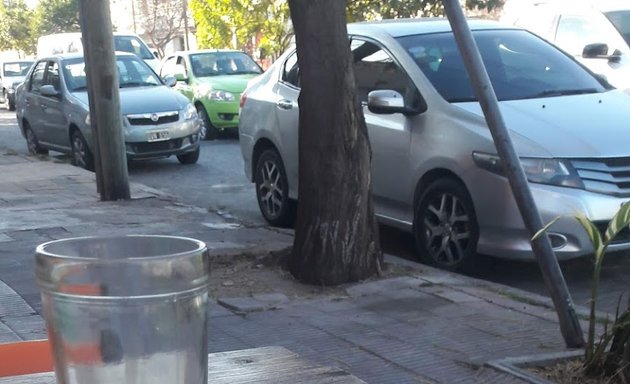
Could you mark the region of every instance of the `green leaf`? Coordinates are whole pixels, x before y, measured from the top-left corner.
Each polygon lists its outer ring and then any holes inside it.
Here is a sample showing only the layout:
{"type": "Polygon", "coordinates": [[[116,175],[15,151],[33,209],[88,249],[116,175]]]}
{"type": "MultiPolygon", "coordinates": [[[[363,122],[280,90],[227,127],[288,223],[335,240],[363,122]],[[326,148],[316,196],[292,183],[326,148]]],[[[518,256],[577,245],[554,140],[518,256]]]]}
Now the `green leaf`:
{"type": "Polygon", "coordinates": [[[532,238],[531,240],[533,241],[538,239],[545,232],[555,223],[562,217],[560,216],[558,216],[553,219],[542,228],[538,231],[536,233],[532,238]]]}
{"type": "Polygon", "coordinates": [[[586,231],[592,245],[595,251],[596,262],[599,258],[603,257],[604,245],[601,234],[599,230],[592,221],[589,220],[584,214],[578,214],[575,216],[579,223],[583,226],[586,231]]]}
{"type": "Polygon", "coordinates": [[[623,204],[619,210],[610,222],[605,232],[604,241],[608,243],[609,241],[613,240],[622,229],[630,225],[630,201],[623,204]]]}

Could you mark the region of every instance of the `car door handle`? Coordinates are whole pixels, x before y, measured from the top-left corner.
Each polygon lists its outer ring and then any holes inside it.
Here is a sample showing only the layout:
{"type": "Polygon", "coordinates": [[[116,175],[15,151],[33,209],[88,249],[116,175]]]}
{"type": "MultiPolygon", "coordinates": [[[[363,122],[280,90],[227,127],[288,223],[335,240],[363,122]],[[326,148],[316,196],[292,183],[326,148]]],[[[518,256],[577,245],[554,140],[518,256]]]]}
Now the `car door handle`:
{"type": "Polygon", "coordinates": [[[44,110],[45,110],[49,107],[47,105],[43,104],[41,104],[41,108],[44,110]]]}
{"type": "Polygon", "coordinates": [[[290,100],[284,99],[282,99],[277,102],[277,105],[279,108],[287,110],[292,109],[293,105],[293,104],[290,100]]]}

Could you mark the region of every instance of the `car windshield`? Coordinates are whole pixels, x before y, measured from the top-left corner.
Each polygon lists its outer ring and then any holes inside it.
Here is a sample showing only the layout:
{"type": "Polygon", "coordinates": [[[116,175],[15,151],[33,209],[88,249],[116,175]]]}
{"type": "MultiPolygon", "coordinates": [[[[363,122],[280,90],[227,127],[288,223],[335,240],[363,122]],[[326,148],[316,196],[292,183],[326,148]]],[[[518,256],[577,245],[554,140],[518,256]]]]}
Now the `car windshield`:
{"type": "Polygon", "coordinates": [[[114,38],[115,51],[120,51],[133,53],[139,57],[144,60],[148,60],[155,59],[153,55],[139,39],[135,36],[128,36],[116,35],[114,38]]]}
{"type": "Polygon", "coordinates": [[[619,10],[605,13],[605,15],[610,21],[622,36],[627,44],[630,46],[630,10],[619,10]]]}
{"type": "Polygon", "coordinates": [[[30,68],[34,62],[8,62],[3,64],[3,70],[4,76],[11,77],[25,76],[30,68]]]}
{"type": "MultiPolygon", "coordinates": [[[[116,63],[118,71],[120,88],[138,87],[145,86],[155,86],[162,85],[162,81],[157,76],[144,62],[135,56],[130,55],[116,56],[116,63]]],[[[87,87],[85,68],[85,63],[82,57],[74,59],[65,60],[62,65],[64,78],[66,86],[70,92],[86,91],[87,87]]]]}
{"type": "Polygon", "coordinates": [[[263,72],[256,62],[244,53],[238,52],[208,52],[206,53],[198,53],[190,55],[190,60],[193,73],[196,77],[201,77],[225,75],[252,74],[259,74],[263,72]]]}
{"type": "MultiPolygon", "coordinates": [[[[595,77],[571,58],[543,40],[526,31],[520,30],[474,30],[473,35],[480,52],[498,100],[510,100],[601,92],[607,90],[609,86],[595,77]]],[[[461,56],[451,32],[405,36],[397,39],[411,56],[439,93],[449,102],[477,101],[461,56]]]]}

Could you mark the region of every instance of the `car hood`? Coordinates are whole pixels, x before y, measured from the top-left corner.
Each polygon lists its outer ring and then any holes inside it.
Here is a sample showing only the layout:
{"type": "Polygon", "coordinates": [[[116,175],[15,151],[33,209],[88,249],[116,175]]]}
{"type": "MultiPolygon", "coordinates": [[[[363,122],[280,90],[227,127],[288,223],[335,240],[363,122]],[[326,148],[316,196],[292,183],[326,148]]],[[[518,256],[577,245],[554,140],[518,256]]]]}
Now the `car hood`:
{"type": "MultiPolygon", "coordinates": [[[[506,125],[513,135],[516,149],[519,154],[527,156],[549,156],[562,158],[607,157],[630,157],[630,97],[619,91],[615,90],[603,93],[546,98],[505,101],[499,103],[501,112],[506,125]],[[522,148],[518,148],[523,138],[529,143],[527,153],[523,153],[522,148]],[[529,153],[537,147],[540,153],[529,153]]],[[[456,105],[481,117],[484,117],[479,103],[461,103],[456,105]]]]}
{"type": "MultiPolygon", "coordinates": [[[[131,114],[160,112],[181,110],[189,101],[182,95],[168,87],[164,86],[153,86],[151,87],[144,87],[122,88],[119,90],[121,111],[123,115],[131,114]]],[[[87,106],[88,102],[87,92],[77,92],[72,94],[87,106]]]]}
{"type": "Polygon", "coordinates": [[[217,76],[197,78],[198,84],[216,90],[221,90],[236,93],[242,93],[246,87],[249,80],[260,75],[258,74],[242,74],[240,75],[233,75],[217,76]]]}

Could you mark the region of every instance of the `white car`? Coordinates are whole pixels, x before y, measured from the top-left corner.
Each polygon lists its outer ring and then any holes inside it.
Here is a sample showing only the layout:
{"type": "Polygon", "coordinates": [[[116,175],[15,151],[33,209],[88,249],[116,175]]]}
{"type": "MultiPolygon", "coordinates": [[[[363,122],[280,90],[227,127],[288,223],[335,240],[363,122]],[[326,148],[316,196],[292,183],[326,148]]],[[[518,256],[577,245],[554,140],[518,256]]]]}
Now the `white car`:
{"type": "MultiPolygon", "coordinates": [[[[474,267],[477,252],[507,258],[533,260],[530,238],[518,210],[479,103],[473,91],[448,21],[418,19],[352,24],[348,26],[358,95],[362,103],[372,148],[372,189],[377,217],[381,222],[415,233],[419,255],[426,261],[451,269],[474,267]]],[[[589,255],[592,251],[588,236],[572,216],[579,211],[604,228],[630,194],[630,96],[611,87],[554,46],[525,30],[490,21],[473,20],[469,23],[499,100],[500,108],[529,181],[534,198],[545,223],[559,215],[565,216],[548,233],[558,258],[564,259],[589,255]]],[[[278,226],[291,222],[293,201],[299,199],[298,172],[298,99],[300,84],[295,49],[282,55],[264,74],[251,81],[241,100],[240,140],[246,175],[255,184],[260,210],[267,221],[278,226]]],[[[624,230],[610,249],[630,249],[630,230],[624,230]]]]}
{"type": "Polygon", "coordinates": [[[571,55],[595,73],[604,76],[608,82],[620,89],[630,93],[630,2],[619,0],[576,1],[560,0],[508,0],[504,5],[501,21],[527,29],[554,44],[571,55]]]}

